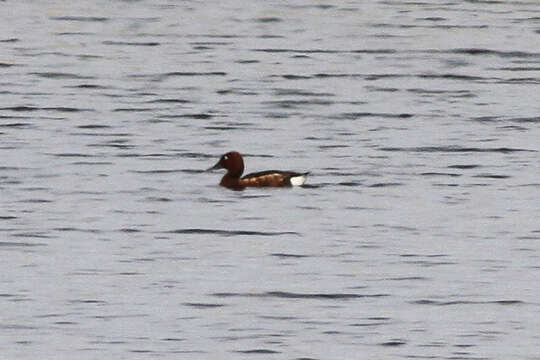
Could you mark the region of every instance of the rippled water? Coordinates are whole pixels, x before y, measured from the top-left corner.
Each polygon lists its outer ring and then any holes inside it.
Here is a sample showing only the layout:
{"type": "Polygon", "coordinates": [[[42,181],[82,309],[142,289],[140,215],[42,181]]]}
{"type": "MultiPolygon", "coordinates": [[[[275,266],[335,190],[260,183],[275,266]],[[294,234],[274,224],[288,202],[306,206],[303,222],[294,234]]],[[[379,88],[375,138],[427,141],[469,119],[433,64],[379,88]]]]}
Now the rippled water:
{"type": "Polygon", "coordinates": [[[111,358],[254,359],[343,359],[364,358],[539,359],[540,292],[537,280],[540,274],[540,167],[540,5],[537,1],[329,2],[181,2],[151,1],[57,2],[3,1],[0,28],[0,251],[3,260],[0,265],[1,347],[5,359],[96,359],[111,358]],[[277,168],[312,172],[305,187],[290,189],[250,189],[239,193],[217,187],[221,174],[203,172],[223,153],[233,149],[244,153],[248,172],[277,168]]]}

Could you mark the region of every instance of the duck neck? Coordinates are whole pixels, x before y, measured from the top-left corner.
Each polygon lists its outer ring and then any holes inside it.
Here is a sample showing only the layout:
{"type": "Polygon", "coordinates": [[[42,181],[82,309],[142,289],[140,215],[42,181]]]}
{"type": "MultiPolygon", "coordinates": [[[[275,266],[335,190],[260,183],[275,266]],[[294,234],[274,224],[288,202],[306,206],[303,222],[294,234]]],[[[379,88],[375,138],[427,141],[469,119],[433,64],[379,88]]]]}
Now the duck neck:
{"type": "Polygon", "coordinates": [[[229,169],[226,175],[227,176],[231,178],[240,178],[244,170],[244,168],[243,163],[242,165],[235,169],[229,169]]]}

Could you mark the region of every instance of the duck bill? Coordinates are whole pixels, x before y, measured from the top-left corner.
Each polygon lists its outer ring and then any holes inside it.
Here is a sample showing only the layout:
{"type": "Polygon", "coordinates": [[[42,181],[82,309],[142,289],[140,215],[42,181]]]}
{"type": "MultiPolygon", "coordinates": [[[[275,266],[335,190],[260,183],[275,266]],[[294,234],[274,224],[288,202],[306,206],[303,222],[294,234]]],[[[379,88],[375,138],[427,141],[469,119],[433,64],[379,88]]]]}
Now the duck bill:
{"type": "Polygon", "coordinates": [[[212,171],[217,169],[221,169],[224,167],[220,164],[219,160],[218,163],[217,163],[213,166],[207,169],[206,171],[212,171]]]}

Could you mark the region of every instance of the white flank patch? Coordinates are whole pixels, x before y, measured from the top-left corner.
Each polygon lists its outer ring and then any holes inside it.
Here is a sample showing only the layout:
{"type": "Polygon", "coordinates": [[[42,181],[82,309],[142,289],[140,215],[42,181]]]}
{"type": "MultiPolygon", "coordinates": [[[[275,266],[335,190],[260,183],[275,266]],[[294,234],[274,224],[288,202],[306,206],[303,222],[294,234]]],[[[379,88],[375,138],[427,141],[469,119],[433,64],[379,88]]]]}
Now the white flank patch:
{"type": "Polygon", "coordinates": [[[299,176],[291,177],[290,180],[292,186],[300,186],[304,184],[306,180],[306,176],[304,175],[299,176]]]}

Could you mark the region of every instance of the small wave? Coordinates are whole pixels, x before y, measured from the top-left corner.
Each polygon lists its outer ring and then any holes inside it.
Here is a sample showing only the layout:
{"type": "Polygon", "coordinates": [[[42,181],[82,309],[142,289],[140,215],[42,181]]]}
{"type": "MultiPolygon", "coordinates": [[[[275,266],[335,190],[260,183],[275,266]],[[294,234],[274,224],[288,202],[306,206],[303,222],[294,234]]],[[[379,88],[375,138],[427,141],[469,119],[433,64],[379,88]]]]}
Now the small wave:
{"type": "Polygon", "coordinates": [[[393,54],[398,52],[394,49],[360,49],[342,50],[320,49],[301,49],[279,48],[256,48],[250,50],[255,52],[278,53],[283,53],[306,54],[393,54]]]}
{"type": "Polygon", "coordinates": [[[477,174],[479,175],[475,175],[472,177],[479,178],[483,178],[498,179],[502,179],[511,178],[511,176],[507,175],[489,174],[477,174]]]}
{"type": "Polygon", "coordinates": [[[371,188],[387,187],[398,186],[402,186],[403,184],[404,183],[393,182],[390,182],[386,183],[375,183],[371,185],[367,186],[371,188]]]}
{"type": "Polygon", "coordinates": [[[526,67],[520,66],[518,67],[503,67],[495,68],[495,70],[508,71],[520,71],[518,72],[527,71],[540,71],[540,67],[526,67]]]}
{"type": "Polygon", "coordinates": [[[506,119],[507,121],[521,123],[540,123],[540,116],[537,116],[533,117],[526,117],[508,118],[506,119]]]}
{"type": "Polygon", "coordinates": [[[438,52],[454,54],[475,55],[490,55],[502,57],[515,57],[519,58],[530,57],[540,57],[540,53],[533,52],[513,51],[504,51],[488,49],[478,48],[456,48],[458,49],[444,50],[433,50],[433,52],[438,52]]]}
{"type": "Polygon", "coordinates": [[[95,156],[90,154],[76,153],[59,153],[57,154],[47,154],[57,157],[79,157],[86,158],[93,157],[95,156]]]}
{"type": "Polygon", "coordinates": [[[454,98],[468,98],[475,97],[478,96],[472,93],[468,90],[443,90],[433,89],[415,88],[411,88],[406,91],[413,93],[428,96],[443,95],[447,95],[454,98]]]}
{"type": "Polygon", "coordinates": [[[487,305],[491,304],[498,305],[520,305],[525,303],[520,300],[504,300],[482,301],[470,301],[466,300],[444,301],[440,301],[425,299],[413,301],[412,300],[411,304],[422,305],[446,306],[461,305],[487,305]]]}
{"type": "Polygon", "coordinates": [[[69,107],[45,107],[40,109],[48,111],[69,112],[76,112],[95,111],[92,109],[85,109],[69,107]]]}
{"type": "Polygon", "coordinates": [[[440,176],[457,177],[462,176],[461,174],[451,173],[432,172],[431,172],[420,173],[421,176],[440,176]]]}
{"type": "Polygon", "coordinates": [[[456,74],[417,74],[416,77],[424,79],[445,79],[454,80],[477,81],[483,81],[496,80],[496,79],[477,76],[468,75],[456,74]]]}
{"type": "Polygon", "coordinates": [[[153,111],[156,109],[150,108],[118,108],[111,110],[114,112],[146,112],[153,111]]]}
{"type": "Polygon", "coordinates": [[[471,164],[470,165],[468,164],[461,165],[457,164],[458,165],[452,165],[448,166],[448,168],[453,169],[472,169],[481,167],[481,165],[471,164]]]}
{"type": "MultiPolygon", "coordinates": [[[[157,169],[155,170],[130,170],[128,171],[132,173],[143,174],[161,174],[178,173],[182,173],[186,172],[191,173],[195,172],[191,170],[179,169],[157,169]]],[[[196,173],[200,173],[197,169],[196,173]]],[[[200,172],[204,172],[202,169],[200,172]]]]}
{"type": "Polygon", "coordinates": [[[533,78],[529,77],[527,78],[511,78],[497,81],[498,84],[518,84],[522,85],[527,84],[540,84],[540,80],[537,78],[533,78]]]}
{"type": "Polygon", "coordinates": [[[405,340],[397,339],[388,341],[384,342],[378,344],[381,346],[392,347],[403,346],[401,345],[406,345],[407,343],[405,340]]]}
{"type": "Polygon", "coordinates": [[[124,144],[116,143],[96,143],[92,144],[89,144],[86,146],[91,147],[97,147],[110,148],[114,148],[122,150],[126,150],[131,149],[135,147],[135,145],[124,144]]]}
{"type": "Polygon", "coordinates": [[[111,165],[115,164],[113,162],[103,161],[96,161],[92,162],[88,161],[78,161],[70,163],[73,165],[85,165],[98,166],[107,165],[111,165]]]}
{"type": "Polygon", "coordinates": [[[332,97],[336,95],[332,93],[322,92],[316,92],[299,89],[275,89],[274,91],[277,96],[295,96],[316,97],[332,97]]]}
{"type": "Polygon", "coordinates": [[[87,22],[104,22],[109,21],[109,18],[105,17],[94,17],[74,16],[52,16],[48,19],[59,21],[66,21],[87,22]]]}
{"type": "Polygon", "coordinates": [[[148,103],[178,103],[182,104],[186,103],[190,103],[191,101],[183,99],[175,99],[165,98],[162,98],[158,99],[152,100],[145,102],[148,103]]]}
{"type": "Polygon", "coordinates": [[[134,42],[116,41],[103,41],[102,44],[105,45],[127,46],[158,46],[161,44],[158,42],[134,42]]]}
{"type": "Polygon", "coordinates": [[[122,228],[117,230],[118,232],[127,233],[136,233],[141,232],[141,230],[133,228],[122,228]]]}
{"type": "Polygon", "coordinates": [[[270,291],[272,292],[256,293],[215,293],[211,294],[212,296],[228,298],[226,297],[249,297],[272,298],[301,299],[333,299],[342,300],[364,298],[369,298],[382,297],[389,296],[386,294],[363,294],[341,293],[297,293],[278,291],[270,291]]]}
{"type": "Polygon", "coordinates": [[[343,119],[354,119],[367,117],[390,118],[399,118],[401,119],[410,118],[414,116],[414,114],[406,113],[383,113],[361,112],[349,112],[347,113],[343,113],[339,115],[338,114],[338,118],[343,119]]]}
{"type": "Polygon", "coordinates": [[[287,80],[300,80],[311,79],[312,77],[308,75],[304,75],[288,74],[284,74],[286,75],[282,75],[282,79],[283,78],[287,80]]]}
{"type": "Polygon", "coordinates": [[[45,107],[23,106],[12,106],[10,107],[6,107],[0,108],[0,110],[3,110],[19,112],[30,112],[42,110],[45,111],[72,112],[95,111],[91,109],[84,109],[68,107],[45,107]]]}
{"type": "MultiPolygon", "coordinates": [[[[324,187],[325,186],[332,185],[334,184],[328,183],[324,184],[322,183],[320,184],[305,184],[301,185],[301,188],[310,189],[316,189],[324,187]]],[[[313,208],[312,206],[311,208],[313,208]]]]}
{"type": "Polygon", "coordinates": [[[30,199],[26,199],[18,201],[18,202],[23,203],[33,203],[37,204],[50,203],[54,202],[53,200],[36,198],[32,198],[30,199]]]}
{"type": "Polygon", "coordinates": [[[13,330],[34,330],[38,329],[38,327],[26,325],[12,324],[0,324],[0,329],[13,330]]]}
{"type": "Polygon", "coordinates": [[[262,17],[255,19],[256,22],[263,23],[274,23],[283,21],[281,18],[277,17],[262,17]]]}
{"type": "Polygon", "coordinates": [[[450,146],[427,146],[423,147],[382,147],[378,149],[382,151],[403,152],[489,152],[502,153],[525,152],[536,152],[536,150],[517,148],[500,147],[496,148],[482,148],[472,147],[450,146]]]}
{"type": "Polygon", "coordinates": [[[214,71],[216,72],[171,72],[163,74],[163,76],[168,77],[181,77],[188,76],[186,77],[195,76],[224,76],[228,74],[225,72],[214,71]]]}
{"type": "Polygon", "coordinates": [[[53,229],[53,230],[63,232],[73,232],[92,233],[97,234],[102,233],[102,231],[97,229],[86,229],[71,227],[58,227],[53,229]]]}
{"type": "Polygon", "coordinates": [[[204,303],[183,303],[183,305],[200,309],[204,309],[215,308],[226,306],[225,304],[204,303]]]}
{"type": "Polygon", "coordinates": [[[356,182],[352,181],[354,182],[340,182],[336,184],[342,186],[353,187],[362,186],[362,183],[360,182],[356,182]]]}
{"type": "Polygon", "coordinates": [[[0,220],[11,220],[16,219],[19,217],[13,216],[0,216],[0,220]]]}
{"type": "Polygon", "coordinates": [[[420,276],[409,276],[407,277],[400,277],[388,278],[385,280],[396,281],[424,281],[429,280],[429,278],[420,276]]]}
{"type": "Polygon", "coordinates": [[[239,130],[246,129],[246,127],[232,126],[205,126],[204,129],[211,130],[218,130],[222,131],[235,130],[239,130]]]}
{"type": "Polygon", "coordinates": [[[196,228],[188,228],[186,229],[179,229],[168,231],[165,233],[182,234],[198,234],[202,235],[207,234],[213,234],[223,236],[270,236],[291,235],[295,235],[300,236],[300,234],[296,232],[267,232],[257,231],[235,230],[206,229],[196,228]]]}
{"type": "Polygon", "coordinates": [[[254,60],[250,59],[248,60],[239,60],[235,61],[235,63],[242,64],[256,64],[261,62],[258,60],[254,60]]]}
{"type": "Polygon", "coordinates": [[[189,152],[184,152],[177,154],[178,157],[185,158],[191,158],[200,159],[198,158],[207,159],[212,159],[216,158],[216,155],[211,155],[203,153],[189,152]]]}
{"type": "Polygon", "coordinates": [[[46,244],[42,243],[38,243],[18,242],[14,242],[4,241],[0,241],[0,247],[31,247],[42,246],[46,246],[46,244]]]}
{"type": "Polygon", "coordinates": [[[54,237],[43,232],[22,232],[20,233],[16,233],[11,236],[15,237],[26,238],[30,238],[49,239],[54,237]]]}
{"type": "Polygon", "coordinates": [[[95,79],[95,77],[93,76],[85,76],[77,74],[70,73],[54,72],[31,72],[30,75],[33,75],[44,78],[57,79],[78,79],[76,80],[83,79],[95,79]]]}
{"type": "Polygon", "coordinates": [[[250,350],[236,350],[235,352],[239,353],[248,354],[276,354],[281,352],[273,350],[265,349],[252,349],[250,350]]]}
{"type": "Polygon", "coordinates": [[[282,258],[300,258],[311,257],[308,255],[292,254],[284,253],[273,253],[269,255],[272,256],[282,258]]]}
{"type": "Polygon", "coordinates": [[[482,116],[478,117],[473,117],[471,120],[482,123],[499,122],[506,122],[527,123],[540,123],[540,117],[538,116],[526,117],[515,117],[515,118],[495,116],[482,116]]]}
{"type": "Polygon", "coordinates": [[[162,197],[147,197],[143,200],[145,201],[152,202],[169,202],[174,201],[170,198],[162,197]]]}
{"type": "MultiPolygon", "coordinates": [[[[34,124],[28,123],[17,122],[15,123],[10,123],[0,124],[0,127],[5,128],[27,128],[32,126],[34,124]]],[[[5,117],[0,117],[0,118],[4,118],[5,117]]]]}
{"type": "Polygon", "coordinates": [[[77,128],[82,129],[104,129],[111,128],[111,126],[107,125],[89,124],[87,125],[83,125],[77,126],[77,128]]]}
{"type": "Polygon", "coordinates": [[[75,31],[66,31],[64,32],[57,32],[53,34],[56,36],[91,36],[95,34],[91,32],[75,31]]]}
{"type": "Polygon", "coordinates": [[[42,109],[38,107],[26,106],[12,106],[10,107],[4,107],[0,108],[0,110],[4,110],[20,112],[31,111],[36,111],[42,109]]]}
{"type": "Polygon", "coordinates": [[[213,115],[206,113],[195,113],[191,114],[185,114],[175,115],[175,117],[179,118],[198,119],[210,119],[214,116],[213,115]]]}
{"type": "Polygon", "coordinates": [[[179,338],[173,338],[169,337],[167,338],[162,338],[161,341],[177,342],[184,341],[187,339],[179,338]]]}
{"type": "Polygon", "coordinates": [[[70,300],[69,303],[76,304],[93,304],[102,305],[107,304],[107,302],[102,300],[92,299],[78,299],[74,300],[70,300]]]}
{"type": "Polygon", "coordinates": [[[237,95],[248,96],[259,95],[259,93],[250,89],[238,88],[226,88],[228,89],[224,89],[216,90],[216,93],[222,95],[237,95]]]}
{"type": "Polygon", "coordinates": [[[275,107],[287,109],[294,109],[305,105],[310,106],[314,105],[327,106],[335,103],[332,101],[314,98],[307,100],[290,100],[292,99],[282,100],[264,101],[263,104],[275,107]]]}
{"type": "Polygon", "coordinates": [[[510,130],[522,131],[526,131],[529,130],[528,128],[520,126],[514,125],[509,125],[507,126],[503,126],[497,127],[497,129],[510,130]]]}
{"type": "Polygon", "coordinates": [[[233,42],[221,41],[197,41],[195,42],[190,42],[189,44],[193,46],[220,46],[231,45],[235,44],[233,42]]]}
{"type": "Polygon", "coordinates": [[[110,87],[100,85],[92,84],[78,84],[80,85],[66,86],[66,88],[70,88],[87,89],[99,89],[101,90],[110,89],[110,87]]]}

